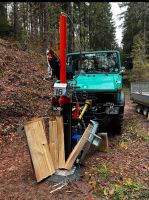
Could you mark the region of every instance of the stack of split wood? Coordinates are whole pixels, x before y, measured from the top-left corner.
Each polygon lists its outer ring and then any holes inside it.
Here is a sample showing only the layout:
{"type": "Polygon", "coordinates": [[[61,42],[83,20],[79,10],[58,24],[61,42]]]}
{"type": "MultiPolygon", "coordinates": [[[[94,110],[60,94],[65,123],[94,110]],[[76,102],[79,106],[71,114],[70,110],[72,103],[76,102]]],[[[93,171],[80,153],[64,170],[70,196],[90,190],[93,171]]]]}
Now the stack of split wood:
{"type": "Polygon", "coordinates": [[[47,140],[45,130],[45,126],[44,121],[42,118],[38,118],[28,122],[24,125],[26,135],[29,148],[32,161],[34,169],[37,182],[39,182],[49,176],[54,174],[55,173],[57,169],[65,169],[70,170],[72,167],[76,159],[80,153],[88,139],[88,138],[93,127],[91,124],[88,125],[81,138],[76,145],[67,159],[66,161],[65,159],[64,131],[63,118],[62,116],[55,116],[55,118],[49,120],[49,140],[47,140]]]}

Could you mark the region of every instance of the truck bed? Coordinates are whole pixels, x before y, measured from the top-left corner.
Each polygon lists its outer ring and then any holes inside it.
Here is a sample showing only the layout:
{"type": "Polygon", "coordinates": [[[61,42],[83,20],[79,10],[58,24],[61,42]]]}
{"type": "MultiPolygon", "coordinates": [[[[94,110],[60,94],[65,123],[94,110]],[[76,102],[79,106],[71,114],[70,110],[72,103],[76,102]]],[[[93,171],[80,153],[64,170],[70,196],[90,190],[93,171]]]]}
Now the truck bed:
{"type": "Polygon", "coordinates": [[[133,100],[133,102],[140,103],[140,104],[149,105],[149,92],[148,94],[146,93],[147,94],[142,94],[132,93],[131,96],[131,100],[133,100]]]}
{"type": "Polygon", "coordinates": [[[131,85],[131,92],[130,97],[133,102],[138,103],[149,106],[149,82],[137,82],[139,83],[132,82],[131,85]]]}

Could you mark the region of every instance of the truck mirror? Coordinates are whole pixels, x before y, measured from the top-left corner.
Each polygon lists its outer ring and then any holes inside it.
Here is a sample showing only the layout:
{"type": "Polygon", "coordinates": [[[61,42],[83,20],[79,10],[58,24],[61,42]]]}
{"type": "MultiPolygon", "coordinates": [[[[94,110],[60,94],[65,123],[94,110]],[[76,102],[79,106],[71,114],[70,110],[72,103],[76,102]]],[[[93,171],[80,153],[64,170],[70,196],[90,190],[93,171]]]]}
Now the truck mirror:
{"type": "Polygon", "coordinates": [[[120,75],[124,75],[126,71],[126,69],[123,65],[120,69],[119,73],[120,75]]]}

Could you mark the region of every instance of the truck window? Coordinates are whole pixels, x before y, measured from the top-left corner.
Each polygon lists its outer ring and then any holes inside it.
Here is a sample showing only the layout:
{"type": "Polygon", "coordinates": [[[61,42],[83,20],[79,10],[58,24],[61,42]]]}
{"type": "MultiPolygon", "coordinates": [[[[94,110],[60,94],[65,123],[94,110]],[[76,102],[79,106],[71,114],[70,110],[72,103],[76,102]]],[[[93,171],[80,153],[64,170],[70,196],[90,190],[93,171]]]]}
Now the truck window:
{"type": "Polygon", "coordinates": [[[81,59],[79,58],[80,56],[79,54],[76,54],[68,56],[67,59],[68,63],[71,65],[73,72],[74,73],[79,71],[81,73],[104,73],[106,72],[111,73],[115,73],[119,71],[118,61],[118,57],[117,52],[99,52],[95,53],[82,53],[81,55],[81,59]],[[71,60],[71,63],[68,61],[71,60]]]}

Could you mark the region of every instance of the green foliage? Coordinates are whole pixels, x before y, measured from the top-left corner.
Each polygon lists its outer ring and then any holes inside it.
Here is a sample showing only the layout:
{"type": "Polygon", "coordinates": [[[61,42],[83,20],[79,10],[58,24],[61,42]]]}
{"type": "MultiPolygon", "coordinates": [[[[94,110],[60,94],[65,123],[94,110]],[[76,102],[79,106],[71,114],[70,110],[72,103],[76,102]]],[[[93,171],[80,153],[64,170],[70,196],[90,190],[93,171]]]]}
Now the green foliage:
{"type": "Polygon", "coordinates": [[[131,73],[130,81],[142,81],[149,80],[149,59],[148,61],[147,57],[145,53],[145,49],[144,38],[145,37],[138,35],[134,38],[134,44],[132,50],[133,65],[134,65],[132,70],[131,73]]]}
{"type": "Polygon", "coordinates": [[[115,41],[115,28],[114,23],[112,20],[111,6],[109,2],[108,4],[107,2],[105,3],[91,3],[91,16],[90,33],[91,45],[92,43],[91,49],[93,50],[104,49],[102,50],[109,49],[114,49],[116,44],[115,41]]]}
{"type": "Polygon", "coordinates": [[[7,8],[6,10],[7,3],[5,2],[0,2],[0,37],[7,37],[11,34],[12,28],[8,20],[7,13],[7,8]]]}
{"type": "Polygon", "coordinates": [[[1,18],[0,23],[0,37],[4,37],[5,35],[5,37],[11,35],[12,29],[12,28],[8,23],[7,21],[1,18]]]}
{"type": "MultiPolygon", "coordinates": [[[[16,40],[18,40],[21,44],[25,44],[29,49],[34,47],[40,48],[41,44],[46,42],[47,40],[49,48],[51,47],[56,50],[60,49],[59,48],[59,20],[61,12],[69,13],[69,2],[52,2],[46,3],[46,6],[48,6],[48,13],[45,8],[45,2],[16,2],[14,5],[14,2],[9,4],[10,11],[7,18],[12,27],[14,27],[13,33],[16,40]]],[[[114,49],[118,47],[117,43],[115,41],[115,27],[114,23],[112,19],[111,6],[109,2],[73,2],[72,17],[73,24],[75,28],[74,39],[74,47],[73,51],[77,51],[80,50],[79,43],[79,39],[81,44],[81,50],[83,51],[109,49],[114,49]]],[[[4,34],[11,32],[6,22],[2,28],[4,34]]],[[[7,6],[2,4],[2,8],[5,13],[7,12],[4,8],[7,6]]],[[[69,26],[67,26],[67,36],[69,35],[69,26]]],[[[67,17],[67,25],[71,23],[67,17]]],[[[67,45],[68,43],[68,36],[67,38],[67,45]]]]}
{"type": "Polygon", "coordinates": [[[128,2],[126,3],[121,3],[120,6],[123,7],[127,6],[127,11],[122,14],[124,18],[123,31],[123,41],[122,39],[123,45],[123,50],[124,54],[127,54],[132,56],[133,60],[133,69],[132,69],[129,77],[129,81],[145,81],[149,79],[149,27],[149,13],[148,11],[149,7],[149,3],[147,2],[128,2]]]}
{"type": "Polygon", "coordinates": [[[129,199],[133,200],[137,200],[142,199],[147,200],[149,197],[149,193],[147,187],[141,183],[135,181],[128,178],[124,183],[120,184],[112,184],[107,187],[103,188],[95,193],[97,194],[95,195],[105,197],[106,199],[117,200],[123,200],[121,199],[129,200],[129,199]]]}
{"type": "Polygon", "coordinates": [[[143,33],[145,37],[146,34],[146,39],[146,41],[144,42],[148,43],[149,37],[146,33],[148,31],[147,29],[149,28],[148,24],[149,14],[148,10],[149,8],[149,3],[147,2],[127,2],[119,4],[122,7],[126,7],[127,5],[127,9],[126,12],[122,13],[122,16],[120,17],[124,17],[123,30],[123,37],[122,41],[123,45],[124,53],[129,54],[131,53],[135,36],[136,36],[141,33],[143,33]]]}
{"type": "Polygon", "coordinates": [[[108,167],[104,164],[98,164],[96,167],[97,171],[100,176],[101,177],[107,179],[108,179],[108,178],[110,175],[110,171],[108,167]]]}
{"type": "Polygon", "coordinates": [[[110,170],[107,166],[106,164],[98,164],[95,166],[91,166],[89,170],[89,173],[93,176],[96,174],[98,178],[96,181],[99,182],[102,180],[108,179],[109,178],[111,174],[110,175],[110,170]]]}
{"type": "Polygon", "coordinates": [[[139,123],[138,123],[135,121],[133,121],[131,120],[128,125],[128,132],[133,135],[139,139],[144,141],[149,142],[149,133],[145,134],[146,133],[142,133],[139,123]]]}

